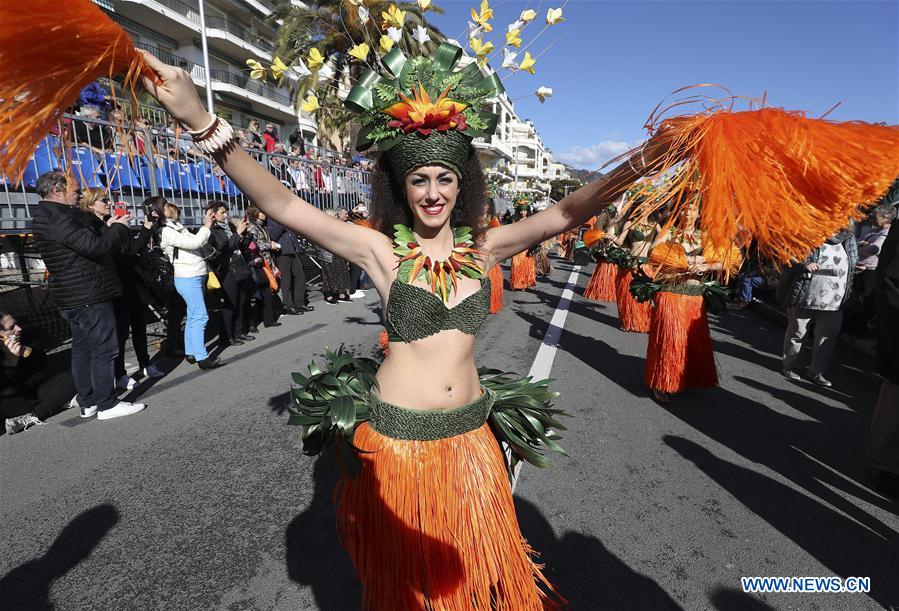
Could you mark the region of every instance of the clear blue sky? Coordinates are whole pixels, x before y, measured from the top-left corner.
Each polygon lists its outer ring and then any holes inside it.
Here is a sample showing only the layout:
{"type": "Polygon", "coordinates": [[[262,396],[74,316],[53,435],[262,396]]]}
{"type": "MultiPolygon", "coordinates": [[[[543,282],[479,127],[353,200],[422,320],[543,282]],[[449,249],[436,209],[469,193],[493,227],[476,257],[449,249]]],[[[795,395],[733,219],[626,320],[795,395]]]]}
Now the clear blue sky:
{"type": "MultiPolygon", "coordinates": [[[[724,0],[690,1],[641,1],[571,0],[564,7],[565,21],[546,30],[529,50],[538,53],[555,40],[555,45],[537,60],[535,76],[520,72],[503,80],[512,99],[529,95],[542,85],[554,88],[554,96],[541,105],[534,95],[514,102],[520,117],[532,119],[546,144],[558,159],[577,167],[595,169],[612,154],[645,137],[641,126],[660,99],[681,86],[702,83],[718,83],[738,95],[759,97],[767,91],[768,105],[806,111],[818,117],[839,101],[843,104],[827,117],[899,124],[899,4],[898,0],[837,2],[724,0]]],[[[536,9],[539,17],[522,32],[525,45],[543,26],[547,9],[561,7],[565,0],[499,0],[491,3],[495,13],[494,30],[487,39],[496,40],[526,7],[536,9]]],[[[447,13],[427,16],[452,39],[464,32],[471,10],[481,1],[435,0],[447,13]]]]}

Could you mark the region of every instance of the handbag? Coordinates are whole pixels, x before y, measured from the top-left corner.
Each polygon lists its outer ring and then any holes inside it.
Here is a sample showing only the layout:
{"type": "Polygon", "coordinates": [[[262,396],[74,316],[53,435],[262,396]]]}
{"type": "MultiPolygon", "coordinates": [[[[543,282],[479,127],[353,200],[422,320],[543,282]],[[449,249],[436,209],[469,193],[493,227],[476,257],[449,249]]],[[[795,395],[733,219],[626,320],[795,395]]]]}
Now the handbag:
{"type": "Polygon", "coordinates": [[[278,292],[278,282],[272,269],[268,261],[263,260],[263,265],[262,270],[265,277],[267,279],[269,288],[274,292],[278,292]]]}
{"type": "Polygon", "coordinates": [[[251,269],[246,260],[238,250],[231,255],[229,263],[230,270],[237,282],[242,282],[251,277],[252,273],[251,269]]]}
{"type": "Polygon", "coordinates": [[[208,273],[206,285],[207,289],[212,290],[220,289],[221,285],[219,280],[215,272],[210,270],[208,273]]]}

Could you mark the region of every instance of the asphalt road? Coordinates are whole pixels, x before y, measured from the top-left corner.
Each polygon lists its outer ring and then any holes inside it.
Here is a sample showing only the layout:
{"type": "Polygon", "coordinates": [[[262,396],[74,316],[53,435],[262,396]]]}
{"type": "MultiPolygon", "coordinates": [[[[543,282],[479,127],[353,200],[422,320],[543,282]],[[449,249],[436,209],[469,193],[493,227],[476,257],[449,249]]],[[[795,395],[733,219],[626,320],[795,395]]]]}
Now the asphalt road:
{"type": "MultiPolygon", "coordinates": [[[[573,415],[562,443],[571,456],[556,456],[551,469],[524,468],[515,492],[522,532],[541,554],[549,578],[577,609],[875,609],[899,604],[899,505],[871,491],[864,475],[864,445],[879,383],[866,356],[840,345],[830,371],[833,391],[787,381],[778,374],[782,327],[748,310],[712,319],[722,387],[686,393],[664,408],[650,399],[641,381],[646,337],[618,331],[614,305],[585,302],[578,294],[573,301],[551,372],[561,405],[573,415]],[[740,576],[870,576],[871,594],[743,594],[740,576]]],[[[379,325],[374,292],[364,299],[335,307],[318,302],[315,313],[283,318],[281,328],[264,330],[255,342],[226,351],[227,366],[206,374],[182,362],[166,377],[135,392],[150,407],[136,416],[101,422],[66,412],[25,433],[0,438],[0,576],[0,606],[4,609],[285,609],[358,609],[360,592],[347,557],[336,541],[331,495],[338,471],[330,452],[317,460],[301,454],[297,428],[286,426],[290,372],[342,343],[357,353],[374,356],[379,325]]],[[[478,364],[525,373],[529,371],[571,269],[556,259],[554,275],[526,293],[506,293],[506,309],[486,322],[478,341],[478,364]]],[[[578,293],[585,286],[592,266],[578,276],[578,293]]]]}

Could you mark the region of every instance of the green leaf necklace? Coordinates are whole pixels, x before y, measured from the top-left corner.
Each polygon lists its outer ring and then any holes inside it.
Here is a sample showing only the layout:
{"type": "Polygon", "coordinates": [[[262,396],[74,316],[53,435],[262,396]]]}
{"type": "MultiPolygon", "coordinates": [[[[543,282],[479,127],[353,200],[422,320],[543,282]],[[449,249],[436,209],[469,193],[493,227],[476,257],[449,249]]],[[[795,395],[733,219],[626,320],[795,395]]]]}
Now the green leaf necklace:
{"type": "Polygon", "coordinates": [[[477,262],[475,257],[483,254],[475,248],[472,239],[471,228],[466,227],[453,228],[454,246],[449,257],[442,260],[432,259],[424,254],[420,245],[409,227],[398,223],[394,228],[394,253],[401,258],[398,263],[398,278],[411,285],[416,280],[422,278],[426,281],[432,292],[442,298],[444,304],[447,305],[449,297],[453,291],[457,291],[457,282],[458,274],[478,280],[484,276],[484,271],[477,262]]]}

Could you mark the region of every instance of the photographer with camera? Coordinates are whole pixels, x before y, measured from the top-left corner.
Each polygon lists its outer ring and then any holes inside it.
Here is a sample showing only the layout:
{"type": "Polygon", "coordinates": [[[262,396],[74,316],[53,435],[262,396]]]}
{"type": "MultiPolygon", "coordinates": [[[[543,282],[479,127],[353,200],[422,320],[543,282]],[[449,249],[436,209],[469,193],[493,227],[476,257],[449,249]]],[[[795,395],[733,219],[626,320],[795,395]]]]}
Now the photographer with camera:
{"type": "MultiPolygon", "coordinates": [[[[113,258],[123,294],[113,300],[117,328],[118,350],[114,371],[117,388],[124,390],[133,390],[139,383],[128,374],[125,368],[125,346],[130,333],[132,343],[139,367],[137,374],[142,377],[161,377],[165,374],[150,362],[146,331],[147,318],[146,314],[147,290],[143,282],[137,259],[146,249],[153,234],[154,223],[151,217],[146,216],[137,236],[130,235],[123,244],[120,252],[113,258]]],[[[113,211],[108,195],[105,191],[96,189],[85,191],[79,206],[87,215],[87,223],[98,235],[108,230],[107,223],[113,211]]],[[[114,216],[119,217],[128,211],[122,208],[117,208],[114,216]]]]}
{"type": "Polygon", "coordinates": [[[174,269],[174,287],[187,306],[187,314],[184,332],[184,341],[186,360],[192,364],[196,363],[201,370],[209,370],[226,364],[217,358],[210,357],[205,347],[205,329],[209,318],[205,303],[204,290],[209,271],[206,259],[211,256],[203,251],[210,239],[213,222],[213,212],[207,209],[204,215],[203,225],[194,235],[180,221],[180,207],[167,201],[163,206],[165,221],[160,233],[160,245],[174,269]]]}
{"type": "Polygon", "coordinates": [[[214,223],[211,228],[211,242],[219,254],[208,264],[220,282],[222,300],[219,345],[223,347],[234,345],[241,345],[248,341],[256,340],[253,336],[244,333],[243,329],[247,326],[250,296],[255,291],[252,270],[241,252],[249,246],[251,237],[248,231],[248,222],[243,218],[234,223],[229,222],[229,212],[226,201],[215,200],[208,202],[207,211],[212,211],[214,223]]]}

